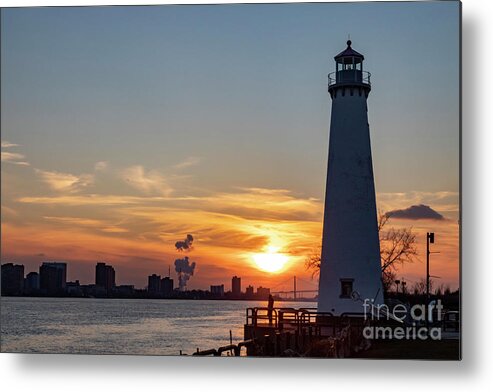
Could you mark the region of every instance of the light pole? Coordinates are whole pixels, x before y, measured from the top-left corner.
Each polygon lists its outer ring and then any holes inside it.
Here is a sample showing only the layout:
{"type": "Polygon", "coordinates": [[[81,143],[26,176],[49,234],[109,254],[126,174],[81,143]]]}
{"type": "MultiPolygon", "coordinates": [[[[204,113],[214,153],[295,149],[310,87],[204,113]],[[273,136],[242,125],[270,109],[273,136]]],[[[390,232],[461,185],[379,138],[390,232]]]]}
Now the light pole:
{"type": "Polygon", "coordinates": [[[426,259],[426,290],[427,306],[428,306],[430,294],[429,292],[430,290],[430,282],[429,265],[430,249],[429,251],[430,245],[431,244],[429,243],[434,244],[434,232],[427,232],[427,238],[426,259]]]}
{"type": "Polygon", "coordinates": [[[427,238],[426,261],[426,307],[425,305],[426,313],[426,323],[427,329],[429,326],[429,322],[432,320],[429,320],[429,313],[430,291],[430,283],[429,262],[429,258],[431,253],[429,247],[430,249],[430,243],[434,245],[434,232],[427,232],[427,238]]]}
{"type": "Polygon", "coordinates": [[[396,288],[396,294],[400,293],[399,292],[399,288],[400,280],[395,280],[396,288]]]}

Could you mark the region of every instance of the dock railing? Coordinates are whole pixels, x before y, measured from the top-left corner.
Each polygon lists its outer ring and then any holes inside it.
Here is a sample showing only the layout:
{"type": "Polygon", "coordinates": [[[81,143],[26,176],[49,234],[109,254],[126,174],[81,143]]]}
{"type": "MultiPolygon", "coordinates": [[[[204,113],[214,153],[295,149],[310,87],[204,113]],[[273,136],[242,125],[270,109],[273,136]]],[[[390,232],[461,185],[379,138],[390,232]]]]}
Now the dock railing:
{"type": "Polygon", "coordinates": [[[298,331],[299,333],[310,330],[315,336],[332,336],[349,324],[354,327],[363,327],[365,320],[362,313],[344,313],[339,316],[335,316],[330,312],[318,312],[316,308],[302,308],[298,309],[290,308],[281,308],[255,307],[246,309],[246,326],[251,326],[257,328],[266,328],[275,329],[279,331],[298,331]]]}
{"type": "Polygon", "coordinates": [[[318,312],[316,308],[303,308],[299,309],[289,308],[276,308],[270,309],[266,307],[257,307],[253,308],[247,308],[246,313],[246,326],[262,328],[270,328],[282,331],[296,331],[301,332],[310,328],[315,335],[320,336],[324,336],[333,335],[343,328],[347,325],[356,326],[363,326],[365,321],[362,313],[344,313],[337,317],[329,312],[318,312]]]}
{"type": "Polygon", "coordinates": [[[336,316],[329,312],[318,312],[316,308],[305,308],[297,309],[287,307],[283,308],[255,307],[246,309],[246,322],[244,332],[244,341],[237,344],[230,343],[217,349],[198,350],[192,355],[197,356],[218,356],[225,355],[241,356],[242,352],[252,356],[305,356],[311,353],[316,356],[321,354],[316,351],[323,347],[322,356],[348,356],[356,341],[361,339],[361,330],[366,322],[362,313],[346,313],[336,316]]]}

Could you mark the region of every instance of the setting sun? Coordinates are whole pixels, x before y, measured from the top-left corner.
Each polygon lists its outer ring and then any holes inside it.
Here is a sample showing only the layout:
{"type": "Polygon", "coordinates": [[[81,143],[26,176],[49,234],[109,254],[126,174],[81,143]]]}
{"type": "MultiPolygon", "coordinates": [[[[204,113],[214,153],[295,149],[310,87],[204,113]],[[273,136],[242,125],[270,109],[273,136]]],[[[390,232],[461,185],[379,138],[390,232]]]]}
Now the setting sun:
{"type": "Polygon", "coordinates": [[[263,271],[273,273],[278,272],[284,267],[288,260],[287,256],[278,252],[279,248],[275,247],[269,246],[266,253],[258,253],[253,255],[253,259],[256,263],[257,267],[263,271]]]}

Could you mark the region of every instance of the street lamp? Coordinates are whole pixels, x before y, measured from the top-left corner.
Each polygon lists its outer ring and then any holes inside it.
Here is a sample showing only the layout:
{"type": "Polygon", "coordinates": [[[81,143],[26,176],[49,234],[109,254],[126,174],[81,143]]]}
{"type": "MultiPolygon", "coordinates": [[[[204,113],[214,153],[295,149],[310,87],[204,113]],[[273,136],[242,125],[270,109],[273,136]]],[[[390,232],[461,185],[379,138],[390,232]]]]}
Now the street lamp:
{"type": "Polygon", "coordinates": [[[431,252],[429,251],[430,243],[434,245],[434,232],[427,232],[427,239],[426,260],[426,292],[427,304],[429,303],[429,299],[430,293],[429,294],[430,288],[430,284],[429,263],[429,257],[431,252]]]}

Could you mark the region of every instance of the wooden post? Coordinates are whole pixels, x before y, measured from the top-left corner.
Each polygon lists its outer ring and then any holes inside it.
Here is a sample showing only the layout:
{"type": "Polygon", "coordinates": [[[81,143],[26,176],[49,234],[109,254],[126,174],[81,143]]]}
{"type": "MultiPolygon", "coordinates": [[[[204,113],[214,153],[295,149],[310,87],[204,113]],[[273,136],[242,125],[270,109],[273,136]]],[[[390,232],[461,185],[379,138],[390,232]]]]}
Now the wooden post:
{"type": "Polygon", "coordinates": [[[272,355],[271,352],[271,336],[269,335],[264,335],[264,351],[263,355],[266,356],[268,356],[272,355]]]}
{"type": "Polygon", "coordinates": [[[278,356],[280,355],[282,351],[281,342],[281,335],[278,331],[276,334],[275,355],[278,356]]]}
{"type": "Polygon", "coordinates": [[[289,349],[293,348],[291,346],[291,334],[290,332],[286,332],[285,335],[285,349],[289,349]]]}

